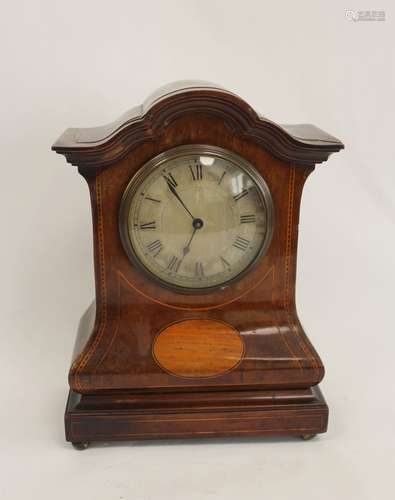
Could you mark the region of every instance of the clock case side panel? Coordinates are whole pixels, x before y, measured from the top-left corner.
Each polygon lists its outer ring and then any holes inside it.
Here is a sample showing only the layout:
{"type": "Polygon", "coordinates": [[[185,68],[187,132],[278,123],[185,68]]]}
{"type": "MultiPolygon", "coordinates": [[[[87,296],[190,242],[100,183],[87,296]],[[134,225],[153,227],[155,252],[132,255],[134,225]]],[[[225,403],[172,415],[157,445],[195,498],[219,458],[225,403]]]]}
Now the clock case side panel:
{"type": "Polygon", "coordinates": [[[284,286],[282,292],[282,296],[283,308],[293,331],[303,340],[303,351],[307,358],[311,359],[311,365],[314,372],[314,382],[310,385],[316,385],[322,380],[325,374],[324,364],[303,328],[297,311],[296,302],[297,259],[300,212],[303,190],[309,175],[313,172],[315,167],[301,167],[292,163],[290,170],[288,193],[289,200],[292,200],[292,207],[288,204],[289,215],[288,220],[289,227],[288,236],[284,259],[285,265],[284,286]]]}
{"type": "Polygon", "coordinates": [[[101,203],[101,194],[97,189],[97,185],[96,180],[102,169],[93,170],[80,167],[78,170],[82,177],[86,180],[89,191],[91,206],[91,213],[93,232],[93,249],[94,265],[95,287],[95,298],[81,318],[79,324],[72,357],[72,361],[68,377],[70,388],[75,391],[84,392],[79,375],[83,370],[92,352],[96,351],[100,333],[104,331],[108,310],[105,302],[106,290],[104,285],[105,279],[105,259],[100,254],[103,250],[103,217],[101,203]]]}

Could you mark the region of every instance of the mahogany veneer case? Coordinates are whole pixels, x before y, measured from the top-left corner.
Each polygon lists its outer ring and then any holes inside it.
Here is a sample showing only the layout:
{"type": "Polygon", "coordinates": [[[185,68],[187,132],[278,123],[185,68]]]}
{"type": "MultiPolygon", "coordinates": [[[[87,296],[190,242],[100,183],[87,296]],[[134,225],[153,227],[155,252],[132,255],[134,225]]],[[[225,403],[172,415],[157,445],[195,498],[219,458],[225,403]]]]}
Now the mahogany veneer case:
{"type": "Polygon", "coordinates": [[[344,147],[340,141],[312,125],[279,125],[261,116],[238,96],[219,87],[201,82],[181,82],[163,89],[110,125],[91,129],[68,129],[51,148],[75,166],[88,183],[92,210],[96,298],[80,321],[69,377],[70,391],[65,415],[66,439],[77,446],[86,447],[89,442],[146,438],[290,435],[311,436],[327,430],[328,408],[317,385],[324,377],[324,366],[299,321],[295,305],[295,286],[299,209],[304,183],[316,165],[344,147]],[[273,204],[273,225],[270,243],[265,253],[244,275],[225,286],[197,293],[183,293],[150,278],[128,255],[122,242],[119,220],[122,199],[130,181],[140,169],[154,158],[174,148],[204,145],[231,152],[251,164],[267,185],[273,204]]]}

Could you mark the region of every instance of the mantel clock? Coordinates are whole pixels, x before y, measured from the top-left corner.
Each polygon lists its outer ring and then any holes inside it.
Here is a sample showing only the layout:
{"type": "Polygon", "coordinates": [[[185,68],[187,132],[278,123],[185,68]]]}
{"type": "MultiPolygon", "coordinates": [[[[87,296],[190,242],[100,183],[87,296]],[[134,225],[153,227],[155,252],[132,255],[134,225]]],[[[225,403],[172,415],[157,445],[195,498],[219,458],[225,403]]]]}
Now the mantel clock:
{"type": "Polygon", "coordinates": [[[53,150],[63,155],[88,182],[92,209],[96,298],[81,319],[69,375],[70,391],[65,415],[66,439],[80,447],[94,441],[147,438],[283,435],[311,436],[326,431],[328,408],[317,385],[324,376],[324,366],[302,328],[295,307],[296,258],[299,210],[303,185],[317,163],[325,162],[330,154],[344,148],[340,141],[312,125],[279,125],[261,116],[237,95],[205,82],[181,82],[161,89],[144,103],[108,126],[86,129],[68,129],[53,146],[53,150]]]}

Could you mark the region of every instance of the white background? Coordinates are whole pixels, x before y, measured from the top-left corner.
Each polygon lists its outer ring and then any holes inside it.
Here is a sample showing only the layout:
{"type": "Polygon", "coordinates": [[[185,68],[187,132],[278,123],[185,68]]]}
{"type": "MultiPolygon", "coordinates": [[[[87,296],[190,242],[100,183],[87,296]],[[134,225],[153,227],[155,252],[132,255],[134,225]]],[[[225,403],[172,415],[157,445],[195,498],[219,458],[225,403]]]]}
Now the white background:
{"type": "Polygon", "coordinates": [[[55,1],[2,2],[0,24],[1,247],[1,324],[0,499],[189,499],[393,499],[395,397],[393,385],[394,344],[394,139],[395,39],[393,2],[380,0],[350,3],[321,1],[283,2],[215,0],[189,1],[55,1]],[[92,447],[79,453],[64,441],[62,418],[67,391],[66,376],[79,317],[94,296],[90,208],[86,183],[63,158],[50,151],[51,144],[67,127],[103,125],[146,98],[154,89],[170,81],[195,78],[216,82],[237,93],[266,116],[280,123],[313,123],[343,140],[347,149],[333,156],[310,176],[304,192],[301,215],[297,297],[300,318],[327,368],[322,388],[330,406],[329,432],[307,443],[294,439],[269,439],[144,442],[92,447]],[[345,10],[386,10],[386,22],[354,22],[346,20],[345,10]]]}

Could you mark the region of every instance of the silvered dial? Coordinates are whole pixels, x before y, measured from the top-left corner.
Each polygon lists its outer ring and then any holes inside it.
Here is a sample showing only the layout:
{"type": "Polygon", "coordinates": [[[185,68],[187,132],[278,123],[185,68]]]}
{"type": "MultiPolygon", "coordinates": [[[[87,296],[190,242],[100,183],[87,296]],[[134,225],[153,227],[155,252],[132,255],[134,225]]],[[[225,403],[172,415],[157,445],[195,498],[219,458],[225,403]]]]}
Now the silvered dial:
{"type": "Polygon", "coordinates": [[[121,234],[124,246],[130,258],[153,277],[167,285],[188,291],[209,289],[222,286],[243,275],[266,249],[270,241],[272,225],[272,204],[269,191],[264,181],[249,163],[230,152],[210,146],[182,146],[160,155],[143,167],[130,183],[123,198],[120,219],[121,234]]]}

